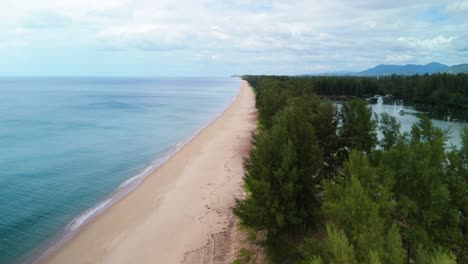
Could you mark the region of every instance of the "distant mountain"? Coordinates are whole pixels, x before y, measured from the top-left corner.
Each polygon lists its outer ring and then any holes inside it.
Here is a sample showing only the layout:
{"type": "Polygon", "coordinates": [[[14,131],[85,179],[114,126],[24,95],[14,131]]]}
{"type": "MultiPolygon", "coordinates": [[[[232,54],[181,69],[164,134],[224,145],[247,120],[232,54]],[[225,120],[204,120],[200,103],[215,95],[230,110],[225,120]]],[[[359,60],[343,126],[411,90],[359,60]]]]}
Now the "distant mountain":
{"type": "Polygon", "coordinates": [[[382,64],[372,68],[356,73],[356,75],[368,76],[385,75],[389,75],[393,74],[402,75],[425,74],[427,73],[430,74],[440,72],[445,72],[451,68],[447,65],[442,64],[435,62],[424,65],[413,64],[399,65],[390,65],[382,64]]]}
{"type": "MultiPolygon", "coordinates": [[[[444,73],[456,74],[461,73],[468,73],[468,64],[462,64],[450,66],[443,64],[435,62],[430,63],[425,65],[411,64],[401,65],[385,64],[381,64],[375,67],[359,72],[340,71],[330,72],[326,72],[318,74],[314,74],[312,75],[335,76],[369,76],[390,75],[394,74],[399,75],[412,75],[416,74],[423,75],[423,74],[444,73]]],[[[305,74],[302,76],[306,76],[310,74],[305,74]]]]}
{"type": "Polygon", "coordinates": [[[468,64],[460,64],[458,65],[454,65],[450,67],[445,71],[448,73],[454,74],[463,73],[468,73],[468,64]]]}

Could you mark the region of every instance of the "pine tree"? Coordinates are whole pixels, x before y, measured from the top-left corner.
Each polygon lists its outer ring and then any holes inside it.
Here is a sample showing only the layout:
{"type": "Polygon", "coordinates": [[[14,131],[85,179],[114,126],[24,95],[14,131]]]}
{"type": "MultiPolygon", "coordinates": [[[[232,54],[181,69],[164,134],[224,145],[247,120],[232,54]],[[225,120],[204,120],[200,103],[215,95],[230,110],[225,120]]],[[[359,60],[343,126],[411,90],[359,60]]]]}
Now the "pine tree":
{"type": "Polygon", "coordinates": [[[400,134],[400,125],[396,120],[396,118],[392,116],[387,113],[382,113],[381,115],[379,128],[383,136],[382,140],[380,142],[381,147],[385,150],[387,150],[396,144],[400,134]]]}
{"type": "Polygon", "coordinates": [[[400,139],[396,145],[386,153],[382,160],[387,167],[395,173],[395,184],[393,190],[397,204],[397,219],[401,226],[406,248],[409,255],[408,259],[414,256],[414,249],[419,244],[425,248],[430,249],[440,245],[445,247],[450,245],[458,236],[457,226],[459,221],[457,212],[451,204],[449,191],[444,172],[444,164],[446,160],[444,149],[444,134],[440,129],[434,128],[428,118],[423,118],[413,126],[410,140],[400,139]]]}
{"type": "Polygon", "coordinates": [[[327,199],[323,206],[327,217],[333,220],[344,232],[353,246],[359,263],[371,263],[375,262],[388,263],[403,263],[404,259],[404,252],[400,235],[397,227],[392,223],[391,214],[393,210],[392,196],[390,191],[393,186],[393,176],[381,168],[372,166],[365,155],[353,150],[349,155],[349,159],[344,165],[344,180],[336,182],[329,181],[325,186],[325,192],[327,199]],[[368,253],[372,250],[372,254],[368,253]]]}
{"type": "Polygon", "coordinates": [[[385,263],[399,264],[403,264],[405,260],[405,253],[402,241],[402,239],[397,226],[396,224],[392,224],[387,234],[385,243],[384,248],[384,255],[385,263]]]}
{"type": "Polygon", "coordinates": [[[323,162],[323,166],[320,173],[325,178],[331,179],[336,176],[337,172],[341,168],[341,163],[338,157],[339,144],[338,140],[337,129],[338,126],[337,109],[331,102],[327,101],[325,102],[320,102],[316,112],[313,117],[312,121],[322,154],[323,162]]]}
{"type": "Polygon", "coordinates": [[[377,136],[376,131],[377,125],[376,121],[372,119],[372,110],[362,99],[353,98],[343,104],[339,114],[341,125],[338,130],[342,146],[342,157],[346,157],[349,152],[353,149],[369,154],[374,148],[377,142],[377,136]]]}
{"type": "Polygon", "coordinates": [[[322,164],[320,151],[312,125],[308,121],[307,112],[299,101],[280,112],[274,119],[271,131],[262,131],[255,137],[254,144],[249,157],[245,164],[246,172],[244,179],[247,196],[245,200],[239,201],[234,211],[240,218],[243,223],[254,228],[267,230],[270,239],[287,230],[306,229],[312,223],[317,220],[317,215],[320,204],[317,197],[317,173],[322,164]]]}
{"type": "Polygon", "coordinates": [[[465,127],[461,134],[462,142],[461,148],[458,150],[453,150],[448,157],[449,163],[447,175],[448,185],[449,191],[450,189],[451,204],[458,212],[459,218],[459,230],[460,234],[457,243],[457,252],[458,262],[461,263],[468,262],[468,253],[466,252],[468,248],[468,197],[467,193],[468,187],[468,127],[465,127]]]}
{"type": "Polygon", "coordinates": [[[425,250],[422,246],[418,246],[416,252],[416,257],[415,259],[417,264],[455,264],[457,263],[455,257],[449,252],[445,250],[438,248],[433,251],[429,250],[425,250]]]}
{"type": "Polygon", "coordinates": [[[261,90],[261,95],[258,96],[257,105],[258,110],[259,114],[259,118],[261,123],[265,128],[270,129],[272,125],[274,115],[281,110],[286,106],[290,96],[288,90],[281,89],[276,85],[270,85],[265,88],[261,90]]]}
{"type": "MultiPolygon", "coordinates": [[[[379,215],[380,205],[370,197],[362,185],[358,175],[352,172],[345,181],[337,185],[329,182],[325,187],[325,192],[327,200],[324,204],[325,211],[330,218],[333,219],[336,224],[343,229],[345,233],[355,247],[357,259],[363,261],[367,258],[369,250],[373,249],[377,252],[383,252],[383,233],[385,220],[379,215]]],[[[350,160],[354,160],[354,156],[360,155],[356,152],[350,153],[350,160]]]]}
{"type": "Polygon", "coordinates": [[[346,235],[343,231],[336,228],[332,226],[327,226],[327,240],[325,248],[326,250],[325,256],[328,263],[350,263],[348,264],[358,263],[355,254],[353,246],[350,244],[346,235]]]}
{"type": "Polygon", "coordinates": [[[368,260],[366,262],[370,264],[382,264],[382,262],[378,253],[372,250],[370,250],[368,260]]]}

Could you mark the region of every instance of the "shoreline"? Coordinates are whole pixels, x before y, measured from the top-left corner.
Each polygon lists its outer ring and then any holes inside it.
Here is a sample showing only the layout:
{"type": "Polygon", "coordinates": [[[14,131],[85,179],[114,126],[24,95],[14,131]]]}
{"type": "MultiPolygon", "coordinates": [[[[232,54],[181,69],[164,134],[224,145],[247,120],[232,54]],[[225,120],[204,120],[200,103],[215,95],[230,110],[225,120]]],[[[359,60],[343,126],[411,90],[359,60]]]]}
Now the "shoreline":
{"type": "MultiPolygon", "coordinates": [[[[213,118],[206,124],[193,133],[191,137],[179,143],[170,151],[162,157],[154,161],[140,173],[130,178],[124,182],[107,198],[81,214],[68,224],[65,233],[61,236],[37,258],[32,263],[58,263],[67,260],[67,263],[83,263],[88,261],[75,259],[66,257],[66,256],[79,255],[80,249],[80,240],[86,236],[92,237],[90,229],[102,222],[106,228],[106,221],[115,222],[120,220],[110,217],[114,211],[121,209],[115,207],[125,207],[121,204],[131,199],[132,196],[137,196],[136,192],[142,192],[143,187],[151,184],[147,181],[155,182],[159,180],[161,170],[172,165],[180,167],[175,160],[185,152],[193,145],[199,144],[200,138],[204,134],[217,133],[213,127],[222,122],[232,114],[228,113],[236,110],[236,105],[242,104],[242,97],[246,97],[247,93],[249,107],[255,109],[253,94],[251,89],[246,82],[241,80],[239,89],[236,95],[230,103],[223,111],[213,118]]],[[[170,180],[166,174],[159,184],[166,186],[157,186],[160,192],[158,196],[163,196],[172,191],[170,185],[185,175],[177,175],[170,180]]],[[[146,207],[150,201],[140,200],[136,207],[146,207]]],[[[255,120],[248,129],[248,142],[250,145],[250,134],[255,125],[255,120]]],[[[127,225],[124,230],[133,229],[132,225],[127,225]]],[[[111,241],[115,239],[111,236],[108,236],[111,241]]],[[[113,230],[118,233],[119,227],[113,230]]],[[[102,262],[94,259],[93,263],[96,262],[102,262]]],[[[150,259],[148,263],[155,263],[150,259]]],[[[185,257],[179,256],[182,261],[185,257]]],[[[177,169],[172,168],[172,173],[177,169]]],[[[190,248],[187,252],[196,248],[190,248]]],[[[196,156],[191,159],[198,159],[196,156]]],[[[242,168],[242,158],[240,164],[242,168]]],[[[240,190],[243,187],[238,186],[240,190]]],[[[85,250],[81,252],[89,252],[85,250]]]]}
{"type": "MultiPolygon", "coordinates": [[[[41,264],[58,251],[70,240],[79,234],[80,230],[108,209],[135,190],[153,173],[161,166],[175,155],[187,144],[193,140],[228,110],[240,94],[240,87],[235,96],[223,110],[208,121],[208,122],[197,129],[186,139],[177,143],[167,151],[160,157],[154,160],[140,172],[124,181],[110,194],[104,199],[100,201],[88,209],[82,212],[66,225],[63,231],[54,236],[50,239],[28,253],[20,259],[20,263],[41,264]]],[[[240,80],[240,85],[242,85],[243,80],[240,80]]]]}
{"type": "Polygon", "coordinates": [[[154,160],[140,172],[124,181],[110,194],[105,198],[86,210],[82,212],[70,222],[66,225],[63,231],[53,237],[43,245],[33,250],[24,256],[20,263],[41,264],[62,247],[75,236],[90,222],[122,199],[140,186],[144,180],[173,156],[177,154],[185,145],[189,143],[220,117],[232,104],[236,99],[239,94],[239,90],[227,107],[207,122],[207,123],[196,130],[186,139],[177,143],[162,155],[161,157],[154,160]]]}

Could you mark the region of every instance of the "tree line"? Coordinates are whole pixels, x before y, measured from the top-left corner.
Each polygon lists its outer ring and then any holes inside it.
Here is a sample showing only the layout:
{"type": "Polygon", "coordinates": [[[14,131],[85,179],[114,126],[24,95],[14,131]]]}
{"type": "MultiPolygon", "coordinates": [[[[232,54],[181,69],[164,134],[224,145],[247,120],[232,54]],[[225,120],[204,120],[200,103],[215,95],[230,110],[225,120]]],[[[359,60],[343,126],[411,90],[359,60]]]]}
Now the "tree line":
{"type": "Polygon", "coordinates": [[[257,86],[265,82],[281,87],[285,88],[293,94],[306,94],[315,93],[321,96],[332,97],[353,96],[360,97],[364,97],[376,95],[392,95],[394,100],[403,100],[406,104],[415,106],[419,110],[427,112],[437,118],[444,118],[449,117],[464,120],[468,120],[468,74],[455,74],[440,73],[438,74],[432,74],[407,76],[395,75],[374,77],[352,76],[305,76],[299,77],[277,76],[246,76],[252,85],[257,86]]]}
{"type": "Polygon", "coordinates": [[[310,82],[312,78],[300,78],[276,77],[248,76],[245,78],[255,89],[259,127],[253,138],[253,146],[245,163],[244,187],[247,196],[237,202],[234,212],[240,219],[242,224],[255,230],[266,232],[265,243],[271,263],[301,263],[305,264],[350,263],[467,263],[468,219],[468,127],[462,133],[463,145],[446,151],[446,137],[445,132],[433,126],[428,117],[421,116],[419,122],[413,125],[410,133],[401,133],[399,124],[395,118],[387,114],[376,117],[368,105],[361,99],[351,97],[339,108],[330,101],[319,98],[312,89],[306,89],[302,82],[310,82]],[[384,137],[379,141],[376,134],[379,129],[384,137]]]}

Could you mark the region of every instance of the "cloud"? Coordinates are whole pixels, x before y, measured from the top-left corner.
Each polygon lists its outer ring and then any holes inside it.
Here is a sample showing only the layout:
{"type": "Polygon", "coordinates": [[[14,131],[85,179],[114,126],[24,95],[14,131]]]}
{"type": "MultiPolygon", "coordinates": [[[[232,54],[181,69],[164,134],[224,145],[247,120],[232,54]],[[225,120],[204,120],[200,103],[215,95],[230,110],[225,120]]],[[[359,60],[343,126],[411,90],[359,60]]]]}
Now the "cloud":
{"type": "Polygon", "coordinates": [[[446,48],[450,46],[455,37],[445,37],[441,35],[435,37],[427,39],[410,38],[402,37],[398,38],[399,41],[403,43],[409,47],[424,49],[433,50],[438,50],[446,48]]]}
{"type": "Polygon", "coordinates": [[[36,29],[40,29],[59,28],[63,28],[71,24],[72,20],[65,16],[52,12],[38,12],[40,13],[35,13],[27,17],[26,21],[21,26],[25,28],[36,29]]]}
{"type": "Polygon", "coordinates": [[[410,62],[415,58],[411,55],[403,54],[401,55],[387,55],[385,59],[386,62],[393,63],[403,63],[410,62]]]}
{"type": "Polygon", "coordinates": [[[183,26],[152,24],[136,24],[138,25],[115,27],[107,28],[97,33],[97,39],[110,50],[119,50],[121,51],[129,48],[150,51],[155,51],[176,50],[184,48],[187,46],[190,34],[183,26]]]}
{"type": "MultiPolygon", "coordinates": [[[[435,60],[449,64],[463,63],[466,56],[468,17],[464,16],[468,7],[467,1],[431,0],[395,1],[367,0],[350,1],[342,0],[312,1],[308,0],[241,0],[237,1],[203,0],[133,0],[23,0],[20,6],[15,0],[2,0],[0,7],[0,39],[0,49],[9,61],[15,61],[14,54],[28,53],[54,54],[58,51],[77,54],[91,57],[104,63],[118,58],[124,64],[140,65],[143,71],[157,65],[172,65],[175,70],[178,64],[189,75],[199,69],[199,65],[208,65],[203,75],[222,72],[229,76],[233,69],[247,72],[287,74],[304,73],[326,69],[359,70],[385,62],[425,63],[435,60]],[[28,43],[27,47],[19,45],[14,49],[12,43],[28,43]],[[439,15],[443,15],[443,20],[433,18],[439,15]]],[[[110,62],[107,69],[112,70],[115,66],[110,62]]]]}
{"type": "Polygon", "coordinates": [[[468,1],[464,0],[466,1],[462,1],[454,2],[446,6],[445,11],[450,14],[451,13],[460,13],[465,12],[465,16],[468,9],[468,1]]]}
{"type": "Polygon", "coordinates": [[[390,9],[405,8],[409,6],[412,6],[419,5],[426,2],[423,0],[415,0],[411,1],[403,0],[395,0],[391,1],[385,0],[373,0],[375,1],[367,0],[355,0],[353,1],[345,3],[348,4],[348,3],[352,6],[359,8],[364,8],[374,10],[381,10],[390,9]]]}

